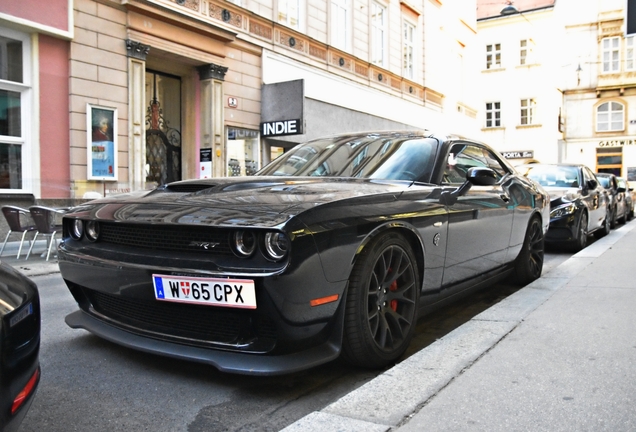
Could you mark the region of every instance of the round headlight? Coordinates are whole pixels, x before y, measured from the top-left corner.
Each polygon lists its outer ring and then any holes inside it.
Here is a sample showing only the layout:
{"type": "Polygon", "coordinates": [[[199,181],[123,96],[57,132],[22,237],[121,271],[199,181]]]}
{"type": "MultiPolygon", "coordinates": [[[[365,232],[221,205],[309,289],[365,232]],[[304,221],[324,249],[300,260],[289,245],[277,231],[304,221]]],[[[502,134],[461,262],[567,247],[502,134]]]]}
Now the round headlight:
{"type": "Polygon", "coordinates": [[[256,248],[256,238],[253,232],[249,231],[236,231],[233,236],[233,240],[234,248],[238,255],[242,257],[247,257],[251,256],[254,252],[256,248]]]}
{"type": "Polygon", "coordinates": [[[284,233],[276,232],[270,232],[265,235],[265,253],[266,258],[276,261],[280,260],[285,257],[288,251],[289,247],[289,243],[287,238],[284,233]]]}
{"type": "Polygon", "coordinates": [[[84,231],[84,224],[82,220],[78,219],[75,219],[71,221],[70,230],[70,235],[73,239],[78,240],[82,238],[84,231]]]}
{"type": "Polygon", "coordinates": [[[96,221],[91,220],[86,223],[85,233],[88,240],[95,242],[98,239],[100,231],[99,227],[99,223],[96,221]]]}

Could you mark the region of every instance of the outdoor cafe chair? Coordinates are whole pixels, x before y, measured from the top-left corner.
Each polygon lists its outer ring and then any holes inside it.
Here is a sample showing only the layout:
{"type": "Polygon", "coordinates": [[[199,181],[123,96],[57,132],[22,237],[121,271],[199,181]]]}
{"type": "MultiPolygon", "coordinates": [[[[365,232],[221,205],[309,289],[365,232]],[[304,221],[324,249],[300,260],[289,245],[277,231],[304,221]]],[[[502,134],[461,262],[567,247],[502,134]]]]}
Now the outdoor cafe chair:
{"type": "Polygon", "coordinates": [[[9,227],[9,231],[6,236],[0,252],[0,257],[3,252],[10,235],[14,233],[21,234],[20,244],[16,258],[19,259],[22,249],[24,241],[28,232],[36,232],[35,236],[30,240],[32,248],[37,229],[31,216],[28,210],[16,206],[6,205],[1,209],[4,216],[9,227]]]}
{"type": "Polygon", "coordinates": [[[36,225],[37,231],[27,255],[26,259],[28,259],[31,253],[33,246],[38,235],[41,235],[49,238],[47,249],[46,261],[48,261],[53,244],[56,243],[55,235],[62,232],[62,225],[60,215],[64,213],[64,210],[46,207],[44,206],[31,206],[29,209],[31,215],[36,225]]]}

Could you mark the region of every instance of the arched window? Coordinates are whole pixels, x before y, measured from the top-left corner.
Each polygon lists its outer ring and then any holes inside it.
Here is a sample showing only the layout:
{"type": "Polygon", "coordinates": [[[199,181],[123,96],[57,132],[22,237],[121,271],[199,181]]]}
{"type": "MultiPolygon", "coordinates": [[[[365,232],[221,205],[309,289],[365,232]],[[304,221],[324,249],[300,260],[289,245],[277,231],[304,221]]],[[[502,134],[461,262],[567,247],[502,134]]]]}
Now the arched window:
{"type": "Polygon", "coordinates": [[[618,102],[608,102],[598,105],[596,112],[596,132],[620,131],[624,130],[624,117],[625,109],[624,105],[618,102]]]}

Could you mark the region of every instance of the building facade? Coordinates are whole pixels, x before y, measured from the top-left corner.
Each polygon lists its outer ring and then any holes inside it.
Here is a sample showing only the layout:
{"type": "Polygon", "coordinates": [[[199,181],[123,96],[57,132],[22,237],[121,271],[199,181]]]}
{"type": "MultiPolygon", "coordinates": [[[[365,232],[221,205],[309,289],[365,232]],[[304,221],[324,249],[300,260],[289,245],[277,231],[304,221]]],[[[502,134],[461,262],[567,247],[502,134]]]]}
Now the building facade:
{"type": "Polygon", "coordinates": [[[460,6],[437,0],[243,0],[225,1],[203,0],[28,0],[19,7],[13,1],[0,4],[0,36],[10,41],[23,41],[23,71],[30,79],[17,83],[0,76],[0,84],[12,91],[17,86],[27,102],[22,102],[22,133],[16,138],[13,129],[0,130],[0,144],[22,147],[20,170],[7,149],[0,173],[13,179],[0,186],[0,192],[15,198],[19,193],[38,201],[75,201],[145,189],[174,180],[251,174],[296,143],[319,136],[366,129],[428,128],[475,136],[477,130],[476,76],[469,65],[475,60],[476,17],[474,1],[462,0],[460,6]],[[57,6],[54,24],[37,22],[44,4],[57,6]]]}
{"type": "Polygon", "coordinates": [[[481,105],[479,109],[482,139],[495,147],[515,165],[532,160],[544,162],[557,162],[559,158],[559,148],[564,138],[563,131],[559,126],[559,119],[562,114],[562,94],[559,77],[561,60],[555,46],[562,38],[563,26],[555,17],[555,0],[518,0],[513,3],[477,0],[478,36],[481,53],[479,64],[481,105]]]}
{"type": "Polygon", "coordinates": [[[568,0],[558,5],[558,12],[565,28],[565,35],[561,50],[564,55],[562,62],[562,86],[564,94],[564,110],[565,142],[563,146],[563,160],[584,163],[597,172],[610,172],[636,181],[636,60],[634,56],[634,35],[627,34],[627,2],[622,0],[610,0],[588,3],[584,9],[577,7],[577,2],[568,0]]]}
{"type": "Polygon", "coordinates": [[[478,37],[482,52],[480,87],[483,91],[480,110],[483,138],[517,163],[533,159],[543,162],[583,163],[596,172],[611,172],[636,181],[636,61],[634,57],[634,36],[627,33],[627,5],[634,1],[614,0],[582,2],[574,0],[520,0],[496,3],[478,0],[478,37]]]}

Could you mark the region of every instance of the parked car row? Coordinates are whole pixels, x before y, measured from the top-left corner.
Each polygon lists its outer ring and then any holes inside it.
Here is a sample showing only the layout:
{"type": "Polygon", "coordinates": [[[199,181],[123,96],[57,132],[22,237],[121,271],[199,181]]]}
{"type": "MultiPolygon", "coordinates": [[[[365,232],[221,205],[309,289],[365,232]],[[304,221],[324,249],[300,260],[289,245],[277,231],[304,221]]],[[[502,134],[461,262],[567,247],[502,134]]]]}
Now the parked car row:
{"type": "Polygon", "coordinates": [[[624,223],[632,218],[634,213],[634,204],[633,189],[626,180],[609,173],[595,173],[583,164],[552,164],[532,163],[516,167],[520,172],[541,185],[549,193],[551,204],[550,225],[546,238],[546,244],[557,246],[563,246],[575,252],[586,247],[588,236],[593,234],[597,239],[605,236],[620,223],[624,223]]]}

